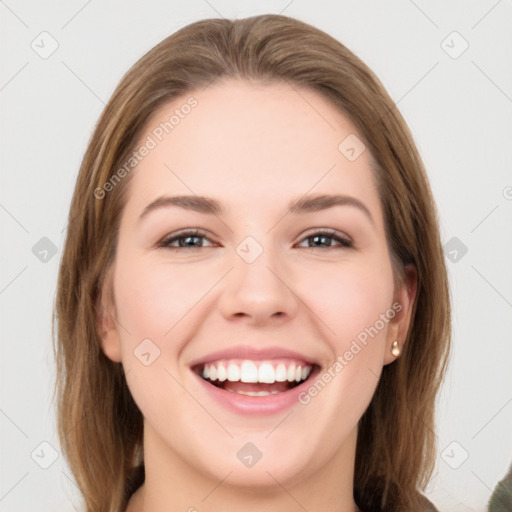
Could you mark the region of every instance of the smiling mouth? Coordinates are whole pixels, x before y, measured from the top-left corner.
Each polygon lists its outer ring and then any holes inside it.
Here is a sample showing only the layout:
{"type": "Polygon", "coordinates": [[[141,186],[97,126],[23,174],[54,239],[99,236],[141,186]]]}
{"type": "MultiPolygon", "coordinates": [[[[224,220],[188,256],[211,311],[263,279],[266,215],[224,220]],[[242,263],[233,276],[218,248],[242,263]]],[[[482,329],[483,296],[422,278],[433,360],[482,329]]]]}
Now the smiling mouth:
{"type": "Polygon", "coordinates": [[[193,370],[197,375],[209,384],[225,391],[250,396],[265,396],[283,393],[303,384],[319,371],[319,366],[315,364],[309,364],[302,362],[278,361],[257,361],[246,360],[242,361],[219,361],[195,366],[193,370]]]}

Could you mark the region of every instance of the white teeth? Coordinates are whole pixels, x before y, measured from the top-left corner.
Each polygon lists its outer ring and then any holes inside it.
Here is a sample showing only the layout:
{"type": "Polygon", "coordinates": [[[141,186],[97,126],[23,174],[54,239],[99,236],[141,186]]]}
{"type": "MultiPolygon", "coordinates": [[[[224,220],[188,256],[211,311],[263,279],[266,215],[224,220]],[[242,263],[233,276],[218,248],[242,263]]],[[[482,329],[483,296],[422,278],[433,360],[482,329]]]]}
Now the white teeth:
{"type": "Polygon", "coordinates": [[[217,374],[218,380],[222,382],[226,380],[227,378],[227,372],[225,368],[222,364],[219,364],[217,368],[217,374]]]}
{"type": "Polygon", "coordinates": [[[258,370],[258,381],[262,383],[267,383],[271,384],[275,382],[275,372],[273,366],[269,363],[262,363],[258,370]]]}
{"type": "Polygon", "coordinates": [[[312,371],[312,365],[301,365],[294,362],[287,364],[281,362],[276,365],[269,361],[256,362],[248,360],[245,360],[240,364],[234,361],[229,361],[210,363],[204,365],[202,372],[203,378],[213,381],[225,382],[226,380],[231,382],[260,383],[272,384],[276,382],[284,382],[297,383],[306,379],[312,371]]]}
{"type": "Polygon", "coordinates": [[[244,361],[241,366],[241,374],[240,378],[241,382],[252,383],[258,383],[258,370],[256,366],[253,362],[249,361],[244,361]]]}
{"type": "Polygon", "coordinates": [[[240,380],[240,369],[238,365],[232,363],[228,365],[227,376],[228,381],[236,382],[240,380]]]}
{"type": "Polygon", "coordinates": [[[246,391],[237,391],[229,390],[227,391],[233,392],[239,394],[250,396],[265,396],[270,395],[277,394],[280,392],[278,391],[273,391],[269,392],[265,391],[256,392],[246,391]]]}
{"type": "Polygon", "coordinates": [[[275,373],[275,380],[278,382],[283,382],[287,380],[287,373],[286,366],[282,363],[280,363],[277,367],[275,373]]]}
{"type": "Polygon", "coordinates": [[[293,382],[295,379],[295,364],[293,363],[288,367],[287,374],[287,379],[289,382],[293,382]]]}

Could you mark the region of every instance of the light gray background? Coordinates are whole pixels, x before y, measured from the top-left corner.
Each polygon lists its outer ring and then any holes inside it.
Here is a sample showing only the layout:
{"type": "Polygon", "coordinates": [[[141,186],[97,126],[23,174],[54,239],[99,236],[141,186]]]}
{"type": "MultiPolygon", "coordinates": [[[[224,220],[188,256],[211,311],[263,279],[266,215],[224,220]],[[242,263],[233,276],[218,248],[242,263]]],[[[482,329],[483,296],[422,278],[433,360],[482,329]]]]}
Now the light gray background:
{"type": "Polygon", "coordinates": [[[0,511],[73,511],[79,504],[77,490],[59,450],[51,397],[54,375],[50,322],[67,213],[79,165],[95,123],[123,73],[150,48],[180,27],[199,19],[223,16],[229,18],[278,12],[304,20],[332,34],[362,58],[379,76],[408,122],[427,167],[439,211],[443,244],[465,244],[468,253],[447,254],[454,310],[454,356],[440,397],[437,429],[439,453],[435,475],[426,493],[442,512],[484,511],[492,490],[512,460],[512,142],[512,6],[510,1],[339,1],[307,2],[302,0],[264,1],[113,1],[23,2],[0,0],[2,63],[0,77],[1,125],[2,129],[0,219],[2,228],[0,290],[2,320],[0,425],[2,448],[0,511]],[[44,255],[38,243],[45,236],[56,246],[56,255],[44,255]],[[37,53],[51,49],[51,37],[59,44],[57,50],[45,60],[37,53]],[[465,40],[469,46],[460,56],[465,40]]]}

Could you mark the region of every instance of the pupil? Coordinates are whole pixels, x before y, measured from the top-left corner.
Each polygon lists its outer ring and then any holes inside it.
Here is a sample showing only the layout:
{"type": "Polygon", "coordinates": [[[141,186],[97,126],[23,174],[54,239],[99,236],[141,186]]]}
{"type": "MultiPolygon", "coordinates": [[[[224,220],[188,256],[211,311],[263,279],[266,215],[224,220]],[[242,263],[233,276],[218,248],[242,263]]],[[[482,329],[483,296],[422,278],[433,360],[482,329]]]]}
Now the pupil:
{"type": "MultiPolygon", "coordinates": [[[[189,240],[193,239],[197,239],[201,238],[197,236],[188,236],[186,237],[181,237],[183,238],[179,240],[191,241],[189,240]]],[[[180,244],[182,246],[188,246],[195,245],[192,243],[187,243],[181,244],[181,241],[180,244]]]]}
{"type": "MultiPolygon", "coordinates": [[[[322,239],[325,240],[325,239],[329,239],[329,237],[327,237],[324,235],[316,235],[312,237],[315,243],[322,239]]],[[[329,243],[324,244],[330,246],[330,243],[329,243]]]]}

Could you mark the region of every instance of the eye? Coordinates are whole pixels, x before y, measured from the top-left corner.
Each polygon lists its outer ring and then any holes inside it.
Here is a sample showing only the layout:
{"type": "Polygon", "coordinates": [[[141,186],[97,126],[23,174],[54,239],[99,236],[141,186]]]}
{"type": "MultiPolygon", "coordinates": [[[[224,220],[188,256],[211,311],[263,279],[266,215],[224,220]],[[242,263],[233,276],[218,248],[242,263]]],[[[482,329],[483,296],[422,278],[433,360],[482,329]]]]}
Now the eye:
{"type": "MultiPolygon", "coordinates": [[[[157,243],[157,247],[175,249],[199,249],[206,246],[202,245],[201,239],[209,240],[204,231],[198,230],[187,230],[163,239],[157,243]],[[178,245],[174,244],[178,241],[178,245]]],[[[336,230],[318,229],[303,239],[303,241],[308,241],[314,244],[324,244],[322,245],[315,245],[305,248],[353,248],[353,242],[347,238],[343,237],[336,230]],[[337,246],[332,244],[329,240],[337,242],[337,246]]]]}
{"type": "Polygon", "coordinates": [[[203,239],[208,239],[203,231],[197,230],[189,231],[184,231],[162,240],[156,245],[159,247],[164,247],[174,249],[178,249],[182,248],[187,249],[197,249],[203,247],[202,245],[194,245],[196,241],[203,239]],[[173,245],[177,241],[179,245],[173,245]]]}
{"type": "MultiPolygon", "coordinates": [[[[353,242],[347,238],[341,236],[338,232],[334,230],[318,229],[303,239],[305,241],[312,241],[312,243],[318,243],[322,244],[326,240],[333,240],[339,243],[338,248],[353,248],[353,242]]],[[[330,242],[325,245],[315,245],[312,247],[307,248],[334,248],[337,246],[333,246],[330,242]]]]}

